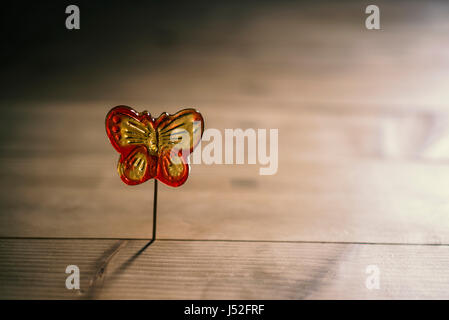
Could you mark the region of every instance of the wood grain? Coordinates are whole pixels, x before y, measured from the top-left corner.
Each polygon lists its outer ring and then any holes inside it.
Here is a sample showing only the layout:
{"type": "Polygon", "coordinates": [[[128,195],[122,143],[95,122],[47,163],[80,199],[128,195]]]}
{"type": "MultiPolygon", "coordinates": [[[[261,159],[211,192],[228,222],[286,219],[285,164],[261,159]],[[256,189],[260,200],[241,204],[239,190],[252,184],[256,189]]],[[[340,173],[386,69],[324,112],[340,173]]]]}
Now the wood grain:
{"type": "MultiPolygon", "coordinates": [[[[66,75],[38,73],[40,99],[33,99],[33,91],[22,97],[3,101],[0,105],[4,121],[0,127],[0,236],[41,237],[86,237],[147,238],[151,229],[151,184],[128,188],[119,181],[115,169],[118,156],[107,141],[104,129],[104,116],[111,107],[122,103],[157,114],[163,111],[175,112],[180,106],[197,107],[204,114],[207,128],[279,128],[279,169],[276,175],[268,177],[258,176],[259,165],[229,165],[195,166],[187,184],[180,190],[161,189],[160,234],[163,238],[196,239],[284,240],[420,243],[449,243],[447,192],[449,149],[446,69],[447,33],[444,4],[384,4],[383,31],[369,32],[362,27],[363,8],[357,3],[316,5],[283,3],[275,6],[265,4],[249,10],[246,6],[233,23],[213,14],[175,43],[176,50],[136,38],[132,58],[119,64],[110,60],[66,75]]],[[[61,52],[55,49],[48,53],[48,59],[60,60],[61,52]]]]}
{"type": "Polygon", "coordinates": [[[447,299],[449,290],[449,248],[445,246],[380,245],[324,243],[313,243],[214,241],[157,241],[140,254],[136,255],[148,242],[140,240],[42,240],[20,239],[8,240],[2,239],[0,243],[0,298],[5,299],[25,298],[30,299],[216,299],[363,299],[391,298],[396,299],[447,299]],[[79,265],[81,277],[81,290],[72,290],[65,289],[65,268],[70,264],[79,265]],[[365,269],[370,265],[378,266],[380,273],[380,289],[367,289],[365,283],[368,276],[365,269]]]}
{"type": "MultiPolygon", "coordinates": [[[[348,110],[342,113],[307,110],[287,112],[273,116],[271,110],[259,109],[251,119],[238,119],[229,108],[225,111],[210,112],[210,126],[221,129],[232,127],[279,128],[279,169],[275,176],[259,176],[260,165],[193,165],[192,175],[183,189],[172,189],[161,185],[159,231],[162,238],[193,239],[282,240],[417,243],[449,243],[447,208],[449,172],[446,162],[449,156],[444,150],[434,155],[425,154],[434,141],[445,140],[446,132],[440,132],[437,115],[370,112],[348,110]]],[[[1,146],[0,186],[4,192],[0,193],[0,236],[149,238],[151,229],[152,182],[135,187],[125,186],[118,178],[115,168],[118,155],[107,142],[102,123],[104,115],[102,109],[76,109],[73,105],[59,110],[49,107],[29,112],[17,129],[31,142],[32,148],[18,140],[11,140],[1,146]],[[83,125],[85,139],[65,134],[66,129],[75,130],[78,125],[69,120],[84,112],[90,113],[83,125]],[[45,124],[48,130],[41,131],[35,126],[45,124]]],[[[11,118],[16,118],[26,110],[19,108],[10,111],[11,118]]]]}
{"type": "MultiPolygon", "coordinates": [[[[376,2],[382,9],[382,31],[369,31],[364,28],[364,6],[355,2],[337,4],[324,1],[320,4],[286,3],[230,6],[226,4],[211,8],[207,15],[197,14],[194,21],[175,5],[171,19],[154,19],[148,27],[144,9],[127,12],[139,28],[132,30],[102,24],[115,37],[98,37],[93,24],[88,35],[61,43],[45,43],[23,55],[19,64],[5,68],[4,97],[0,98],[0,239],[0,298],[64,299],[129,298],[160,299],[293,299],[448,298],[449,180],[448,36],[448,4],[441,2],[376,2]],[[131,188],[122,183],[115,172],[118,155],[109,144],[104,129],[104,118],[110,108],[123,103],[156,115],[164,111],[173,113],[181,107],[197,107],[206,118],[206,128],[279,128],[279,169],[275,176],[259,176],[259,165],[194,165],[187,184],[179,190],[161,186],[159,202],[158,235],[161,239],[139,254],[151,234],[152,182],[131,188]],[[81,270],[81,291],[65,290],[66,265],[77,264],[81,270]],[[367,265],[377,265],[381,273],[380,290],[368,290],[365,285],[367,265]]],[[[121,20],[121,10],[107,19],[111,24],[121,20]]]]}
{"type": "MultiPolygon", "coordinates": [[[[229,165],[195,166],[187,184],[179,191],[162,187],[160,211],[160,234],[162,238],[204,239],[347,241],[417,243],[449,243],[447,193],[449,151],[448,110],[445,102],[449,91],[444,76],[447,69],[446,53],[445,4],[434,4],[439,10],[416,4],[385,4],[384,30],[377,33],[362,29],[360,4],[312,6],[281,3],[276,6],[262,5],[249,10],[245,7],[237,23],[205,21],[206,27],[192,30],[189,39],[181,37],[174,50],[161,48],[150,42],[133,51],[133,60],[122,64],[105,64],[71,76],[71,86],[60,77],[41,79],[42,83],[52,88],[52,93],[39,99],[17,99],[1,103],[2,115],[6,120],[0,128],[0,236],[148,238],[151,227],[151,185],[147,183],[134,188],[125,187],[117,177],[115,167],[118,156],[108,143],[104,130],[104,117],[110,107],[123,103],[158,114],[163,111],[175,112],[180,106],[195,106],[204,114],[207,128],[279,128],[279,170],[275,176],[263,177],[258,174],[259,165],[229,165]],[[415,36],[426,33],[425,39],[415,36]],[[110,73],[120,74],[119,80],[110,73]]],[[[54,50],[48,54],[55,60],[61,52],[54,50]]]]}

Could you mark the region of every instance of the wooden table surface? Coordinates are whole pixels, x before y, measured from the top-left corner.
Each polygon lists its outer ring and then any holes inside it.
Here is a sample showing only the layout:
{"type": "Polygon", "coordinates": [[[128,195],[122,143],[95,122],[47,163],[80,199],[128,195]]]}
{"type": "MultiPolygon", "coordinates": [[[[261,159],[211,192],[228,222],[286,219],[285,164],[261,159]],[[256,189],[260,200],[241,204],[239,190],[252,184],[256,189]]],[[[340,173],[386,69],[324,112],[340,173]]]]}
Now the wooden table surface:
{"type": "MultiPolygon", "coordinates": [[[[118,28],[106,32],[131,39],[110,56],[111,40],[98,37],[99,49],[86,63],[75,60],[94,44],[87,31],[96,26],[88,17],[73,42],[64,46],[45,42],[30,60],[8,69],[11,83],[0,105],[3,119],[0,132],[0,299],[104,298],[183,299],[449,299],[449,83],[446,78],[449,70],[449,4],[442,2],[380,2],[382,30],[372,31],[364,29],[365,5],[358,2],[306,4],[261,2],[258,6],[217,5],[184,30],[185,20],[165,19],[158,22],[160,37],[172,39],[170,43],[142,39],[144,32],[118,28]],[[106,138],[103,119],[110,108],[123,103],[156,115],[194,105],[206,118],[206,128],[279,128],[279,171],[273,176],[259,176],[259,165],[192,165],[191,175],[184,187],[175,189],[159,184],[158,240],[141,252],[151,237],[153,182],[129,188],[117,177],[116,162],[119,157],[106,138]],[[81,290],[65,289],[66,265],[78,265],[81,273],[81,290]],[[369,289],[366,285],[370,265],[379,269],[379,289],[369,289]],[[65,65],[64,50],[71,51],[74,64],[67,74],[57,66],[65,65]],[[54,67],[51,72],[41,72],[47,64],[54,67]],[[30,70],[39,60],[42,66],[30,70]]],[[[136,8],[129,12],[138,15],[135,25],[145,26],[145,16],[136,8]]],[[[170,8],[178,18],[182,9],[170,8]]]]}

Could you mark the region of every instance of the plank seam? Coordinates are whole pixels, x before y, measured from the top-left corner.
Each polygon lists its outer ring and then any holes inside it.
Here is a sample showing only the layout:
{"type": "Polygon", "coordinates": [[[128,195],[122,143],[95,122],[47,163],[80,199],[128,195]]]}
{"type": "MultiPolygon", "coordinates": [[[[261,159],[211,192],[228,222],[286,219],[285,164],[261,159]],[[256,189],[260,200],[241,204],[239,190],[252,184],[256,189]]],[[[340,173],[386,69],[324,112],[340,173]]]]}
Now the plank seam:
{"type": "MultiPolygon", "coordinates": [[[[334,244],[377,245],[404,246],[449,246],[449,243],[411,243],[389,242],[362,242],[340,241],[330,241],[286,240],[253,240],[221,239],[183,239],[159,238],[155,241],[191,242],[226,242],[249,243],[293,243],[302,244],[300,243],[309,244],[334,244]]],[[[100,238],[80,237],[0,237],[0,240],[101,240],[108,241],[106,240],[139,241],[150,241],[153,239],[147,238],[106,238],[98,237],[100,238]]]]}

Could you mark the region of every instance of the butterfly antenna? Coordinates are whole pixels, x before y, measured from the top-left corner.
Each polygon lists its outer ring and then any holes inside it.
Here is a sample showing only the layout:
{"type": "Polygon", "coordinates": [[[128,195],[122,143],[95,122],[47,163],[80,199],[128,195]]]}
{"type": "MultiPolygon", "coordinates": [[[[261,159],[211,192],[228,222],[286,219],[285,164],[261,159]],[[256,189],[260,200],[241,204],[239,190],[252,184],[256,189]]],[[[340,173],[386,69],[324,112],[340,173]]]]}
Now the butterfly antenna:
{"type": "Polygon", "coordinates": [[[158,183],[157,179],[154,179],[154,191],[153,210],[153,229],[152,238],[151,242],[154,242],[156,239],[156,235],[157,217],[157,197],[158,187],[158,183]]]}

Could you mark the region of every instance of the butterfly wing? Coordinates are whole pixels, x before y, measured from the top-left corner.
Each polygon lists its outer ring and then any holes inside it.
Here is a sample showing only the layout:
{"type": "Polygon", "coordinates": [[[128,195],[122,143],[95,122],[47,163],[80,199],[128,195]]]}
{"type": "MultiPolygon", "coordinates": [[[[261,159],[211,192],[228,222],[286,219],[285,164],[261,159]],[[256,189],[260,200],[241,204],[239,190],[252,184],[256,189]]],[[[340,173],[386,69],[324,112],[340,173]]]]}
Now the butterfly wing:
{"type": "Polygon", "coordinates": [[[139,184],[156,176],[157,172],[157,161],[158,163],[156,133],[153,120],[148,113],[139,113],[127,106],[119,106],[112,109],[106,117],[106,129],[108,137],[112,145],[120,154],[120,158],[118,164],[118,171],[121,178],[126,184],[133,185],[139,184]]]}
{"type": "Polygon", "coordinates": [[[165,184],[175,187],[182,185],[187,180],[189,173],[189,165],[186,159],[200,141],[204,130],[204,120],[200,113],[194,109],[184,109],[173,115],[163,114],[156,120],[156,124],[158,140],[159,157],[157,174],[157,178],[165,184]]]}

